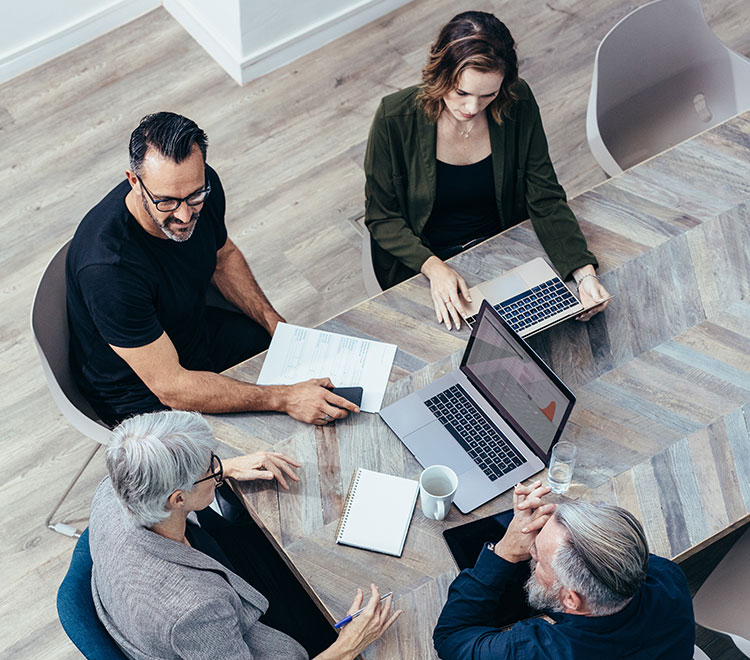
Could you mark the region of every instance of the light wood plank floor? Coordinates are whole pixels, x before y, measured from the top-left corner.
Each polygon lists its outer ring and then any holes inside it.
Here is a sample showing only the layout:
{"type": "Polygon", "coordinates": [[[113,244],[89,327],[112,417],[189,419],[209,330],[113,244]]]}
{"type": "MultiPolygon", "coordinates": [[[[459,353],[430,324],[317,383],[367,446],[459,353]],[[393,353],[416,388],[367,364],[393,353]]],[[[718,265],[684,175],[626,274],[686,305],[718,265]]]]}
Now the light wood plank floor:
{"type": "MultiPolygon", "coordinates": [[[[194,118],[210,135],[210,162],[219,171],[228,195],[228,226],[272,301],[292,323],[316,324],[365,298],[360,276],[359,234],[350,219],[363,209],[361,160],[370,121],[380,96],[417,81],[427,48],[440,26],[458,11],[471,8],[491,10],[506,21],[519,42],[522,75],[530,82],[539,100],[559,177],[571,197],[604,179],[585,143],[585,112],[595,47],[607,30],[641,0],[540,0],[461,3],[448,0],[419,0],[245,87],[238,87],[162,8],[0,86],[0,169],[4,213],[2,217],[0,351],[4,375],[0,388],[0,439],[3,449],[0,489],[4,532],[0,541],[3,580],[0,589],[0,658],[79,658],[59,626],[54,609],[55,592],[69,561],[73,541],[45,530],[42,520],[91,445],[68,426],[49,396],[28,329],[28,307],[45,262],[72,233],[83,214],[119,181],[127,164],[127,138],[140,117],[155,110],[173,110],[194,118]]],[[[737,51],[750,56],[749,6],[746,0],[702,0],[706,15],[716,34],[737,51]]],[[[83,477],[64,513],[84,525],[92,491],[105,472],[98,459],[83,477]]]]}

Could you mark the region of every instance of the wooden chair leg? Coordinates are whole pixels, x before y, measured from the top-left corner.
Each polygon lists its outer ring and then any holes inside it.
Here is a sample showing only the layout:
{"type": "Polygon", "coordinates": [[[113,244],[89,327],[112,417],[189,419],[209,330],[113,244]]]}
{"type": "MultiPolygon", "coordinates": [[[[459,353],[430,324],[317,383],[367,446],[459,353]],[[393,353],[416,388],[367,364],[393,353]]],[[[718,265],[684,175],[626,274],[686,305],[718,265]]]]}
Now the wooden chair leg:
{"type": "Polygon", "coordinates": [[[98,442],[94,449],[87,458],[83,465],[72,480],[67,488],[50,513],[45,522],[46,526],[51,530],[66,536],[78,538],[82,533],[73,526],[63,522],[52,523],[53,518],[91,461],[102,445],[98,442]]]}

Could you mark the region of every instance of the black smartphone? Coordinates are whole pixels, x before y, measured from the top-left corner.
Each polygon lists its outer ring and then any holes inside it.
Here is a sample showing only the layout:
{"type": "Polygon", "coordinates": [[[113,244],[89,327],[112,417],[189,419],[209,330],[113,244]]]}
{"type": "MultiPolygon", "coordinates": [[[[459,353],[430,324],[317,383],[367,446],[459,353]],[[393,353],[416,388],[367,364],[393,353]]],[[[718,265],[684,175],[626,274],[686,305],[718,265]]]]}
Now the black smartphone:
{"type": "Polygon", "coordinates": [[[342,387],[338,388],[334,387],[332,390],[333,393],[344,398],[360,407],[363,395],[363,387],[342,387]]]}
{"type": "Polygon", "coordinates": [[[512,509],[497,514],[448,529],[443,532],[444,539],[459,569],[463,570],[474,566],[482,549],[487,542],[496,543],[504,534],[513,516],[512,509]]]}

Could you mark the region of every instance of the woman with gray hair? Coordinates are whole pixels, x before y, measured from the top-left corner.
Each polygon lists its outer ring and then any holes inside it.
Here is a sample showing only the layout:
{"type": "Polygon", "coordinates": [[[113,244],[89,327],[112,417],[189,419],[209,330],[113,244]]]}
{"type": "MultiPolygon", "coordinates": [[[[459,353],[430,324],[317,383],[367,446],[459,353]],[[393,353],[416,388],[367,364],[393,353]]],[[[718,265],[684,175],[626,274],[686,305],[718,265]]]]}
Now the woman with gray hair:
{"type": "MultiPolygon", "coordinates": [[[[208,423],[197,413],[166,411],[132,417],[115,428],[106,456],[108,475],[95,492],[90,521],[90,542],[93,561],[92,590],[98,615],[112,637],[129,657],[143,660],[155,658],[300,659],[309,657],[304,647],[289,635],[264,623],[271,599],[288,619],[294,619],[294,603],[280,603],[276,593],[261,593],[234,571],[225,549],[209,535],[201,517],[214,500],[216,489],[227,478],[238,480],[275,479],[287,490],[287,479],[298,481],[293,469],[300,464],[279,452],[260,452],[221,461],[215,453],[218,444],[208,423]]],[[[335,641],[317,656],[318,660],[352,659],[384,633],[402,612],[391,613],[391,598],[380,604],[377,589],[371,584],[372,595],[362,615],[345,627],[337,639],[322,617],[318,638],[332,637],[335,641]]],[[[359,610],[364,598],[360,589],[350,611],[359,610]]]]}
{"type": "Polygon", "coordinates": [[[617,506],[568,500],[559,505],[544,502],[543,497],[551,490],[539,481],[529,486],[518,485],[514,492],[514,515],[502,539],[483,548],[475,566],[462,572],[450,587],[449,595],[432,637],[442,660],[497,660],[505,658],[552,658],[559,660],[586,658],[610,658],[682,660],[692,657],[695,633],[692,603],[684,574],[675,563],[649,553],[646,538],[640,522],[629,512],[617,506]]]}

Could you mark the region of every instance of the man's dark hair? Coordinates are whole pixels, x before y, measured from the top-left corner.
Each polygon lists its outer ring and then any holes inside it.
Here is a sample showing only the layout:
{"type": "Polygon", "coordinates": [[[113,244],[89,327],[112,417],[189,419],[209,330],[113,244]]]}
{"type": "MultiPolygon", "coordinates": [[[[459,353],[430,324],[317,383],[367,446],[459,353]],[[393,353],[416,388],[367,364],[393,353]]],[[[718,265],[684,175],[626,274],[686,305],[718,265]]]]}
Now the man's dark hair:
{"type": "Polygon", "coordinates": [[[131,135],[129,145],[130,167],[136,174],[140,175],[145,156],[149,148],[154,149],[163,156],[177,163],[184,161],[191,153],[193,144],[197,144],[200,149],[205,162],[208,139],[204,131],[193,121],[183,116],[169,112],[159,112],[143,117],[138,125],[131,135]]]}

